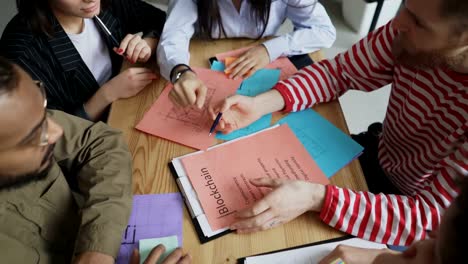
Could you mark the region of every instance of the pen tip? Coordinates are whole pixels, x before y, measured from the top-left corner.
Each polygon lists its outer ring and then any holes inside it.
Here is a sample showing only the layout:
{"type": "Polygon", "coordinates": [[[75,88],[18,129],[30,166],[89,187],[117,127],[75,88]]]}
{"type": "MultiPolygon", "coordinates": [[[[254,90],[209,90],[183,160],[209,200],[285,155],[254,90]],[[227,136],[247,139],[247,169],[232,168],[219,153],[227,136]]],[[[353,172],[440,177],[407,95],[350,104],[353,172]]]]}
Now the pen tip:
{"type": "Polygon", "coordinates": [[[210,131],[209,135],[210,137],[212,133],[210,131]]]}

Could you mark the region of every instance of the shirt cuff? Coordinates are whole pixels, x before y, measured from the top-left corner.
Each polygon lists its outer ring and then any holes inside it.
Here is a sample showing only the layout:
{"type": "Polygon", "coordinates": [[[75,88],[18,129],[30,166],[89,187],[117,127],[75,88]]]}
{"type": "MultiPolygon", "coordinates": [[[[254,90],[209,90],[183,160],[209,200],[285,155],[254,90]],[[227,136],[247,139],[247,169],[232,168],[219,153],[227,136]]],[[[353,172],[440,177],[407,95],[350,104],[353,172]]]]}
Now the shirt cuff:
{"type": "Polygon", "coordinates": [[[335,186],[331,185],[327,185],[326,188],[326,193],[324,203],[321,210],[320,215],[321,220],[328,224],[330,222],[334,215],[335,209],[337,207],[338,203],[338,199],[334,199],[338,192],[338,188],[335,186]]]}
{"type": "Polygon", "coordinates": [[[92,121],[88,114],[87,113],[85,109],[83,103],[81,106],[75,109],[75,111],[73,111],[73,115],[87,120],[92,121]]]}
{"type": "Polygon", "coordinates": [[[271,39],[264,42],[263,44],[266,48],[269,54],[270,59],[270,63],[271,62],[275,60],[279,57],[282,56],[286,56],[289,49],[288,46],[288,42],[286,38],[284,37],[278,37],[271,39]]]}
{"type": "Polygon", "coordinates": [[[75,245],[75,250],[74,254],[78,255],[82,253],[91,251],[96,252],[102,253],[116,258],[118,254],[121,243],[122,238],[122,234],[125,227],[110,223],[104,225],[82,226],[79,231],[75,245]]]}
{"type": "Polygon", "coordinates": [[[282,96],[285,103],[285,107],[280,111],[287,113],[288,113],[292,111],[293,101],[290,91],[286,85],[280,82],[273,87],[273,89],[276,89],[281,95],[282,96]]]}

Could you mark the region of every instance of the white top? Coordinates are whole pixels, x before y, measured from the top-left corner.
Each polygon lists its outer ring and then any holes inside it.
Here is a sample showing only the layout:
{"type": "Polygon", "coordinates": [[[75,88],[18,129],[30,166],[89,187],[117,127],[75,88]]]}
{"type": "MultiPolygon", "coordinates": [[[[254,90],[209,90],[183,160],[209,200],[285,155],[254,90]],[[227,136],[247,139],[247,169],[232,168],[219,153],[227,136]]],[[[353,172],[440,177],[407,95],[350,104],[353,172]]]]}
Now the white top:
{"type": "MultiPolygon", "coordinates": [[[[271,61],[279,57],[309,53],[332,45],[336,37],[336,31],[324,7],[316,0],[272,0],[270,11],[270,17],[263,37],[275,36],[280,27],[286,19],[290,19],[294,26],[294,31],[274,38],[263,43],[268,51],[271,61]]],[[[174,66],[181,63],[189,64],[189,41],[195,33],[198,17],[196,0],[171,0],[169,4],[168,15],[157,51],[158,61],[162,76],[168,80],[170,72],[174,66]]],[[[239,12],[235,7],[232,0],[218,0],[218,4],[223,26],[226,35],[221,38],[248,38],[255,39],[259,37],[263,29],[262,25],[258,25],[256,18],[252,16],[252,9],[249,1],[242,1],[239,12]]],[[[211,37],[218,38],[219,29],[215,25],[211,37]]]]}
{"type": "Polygon", "coordinates": [[[112,64],[108,48],[97,27],[92,19],[84,19],[83,31],[78,34],[67,34],[85,63],[93,75],[100,86],[101,86],[109,80],[112,75],[112,64]]]}

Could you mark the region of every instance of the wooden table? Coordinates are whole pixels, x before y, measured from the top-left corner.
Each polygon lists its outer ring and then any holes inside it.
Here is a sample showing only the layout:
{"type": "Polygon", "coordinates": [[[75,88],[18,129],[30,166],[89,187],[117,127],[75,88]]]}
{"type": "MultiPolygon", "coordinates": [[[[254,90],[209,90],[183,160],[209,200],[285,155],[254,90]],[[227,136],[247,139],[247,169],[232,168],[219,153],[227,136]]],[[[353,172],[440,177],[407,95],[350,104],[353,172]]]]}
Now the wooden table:
{"type": "MultiPolygon", "coordinates": [[[[167,165],[171,159],[194,151],[194,149],[137,131],[134,127],[140,120],[159,95],[166,84],[165,79],[155,81],[136,96],[132,98],[115,102],[112,107],[108,123],[113,127],[122,130],[127,141],[133,158],[133,177],[134,183],[133,190],[134,194],[144,194],[178,192],[177,187],[167,165]]],[[[233,233],[202,245],[199,242],[188,212],[185,208],[183,226],[183,248],[193,256],[193,263],[201,264],[236,263],[236,258],[309,243],[341,236],[344,234],[322,223],[316,213],[307,213],[289,223],[273,229],[253,234],[239,235],[233,233]]],[[[221,40],[212,42],[192,41],[190,48],[191,56],[190,65],[200,67],[209,67],[208,59],[218,53],[235,49],[253,44],[253,40],[221,40]]],[[[337,186],[346,187],[356,190],[368,190],[358,161],[354,161],[331,178],[331,182],[337,186]]],[[[341,107],[338,101],[319,105],[313,108],[319,113],[345,132],[348,133],[341,107]]],[[[321,51],[310,55],[315,62],[324,58],[321,51]]],[[[281,114],[274,114],[274,122],[280,118],[281,114]]]]}

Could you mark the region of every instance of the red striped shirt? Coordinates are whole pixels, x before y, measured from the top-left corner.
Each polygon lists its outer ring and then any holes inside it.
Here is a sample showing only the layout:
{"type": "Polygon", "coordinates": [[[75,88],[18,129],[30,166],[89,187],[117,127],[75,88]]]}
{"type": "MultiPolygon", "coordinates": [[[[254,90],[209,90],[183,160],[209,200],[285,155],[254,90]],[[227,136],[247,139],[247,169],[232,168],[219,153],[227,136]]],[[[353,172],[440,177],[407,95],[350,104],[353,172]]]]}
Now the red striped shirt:
{"type": "Polygon", "coordinates": [[[281,82],[275,87],[282,95],[286,104],[285,111],[299,111],[310,107],[314,104],[334,100],[350,89],[369,92],[380,88],[388,84],[393,84],[379,147],[379,159],[382,167],[391,181],[401,190],[404,195],[373,194],[368,192],[357,192],[332,186],[327,186],[327,193],[321,215],[323,221],[340,230],[362,238],[388,244],[407,245],[426,236],[425,230],[433,230],[438,226],[442,213],[458,193],[455,181],[459,178],[468,176],[468,76],[438,68],[425,70],[419,70],[394,63],[391,50],[393,39],[397,35],[390,23],[365,37],[348,51],[331,60],[323,61],[307,67],[291,78],[281,82]]]}

